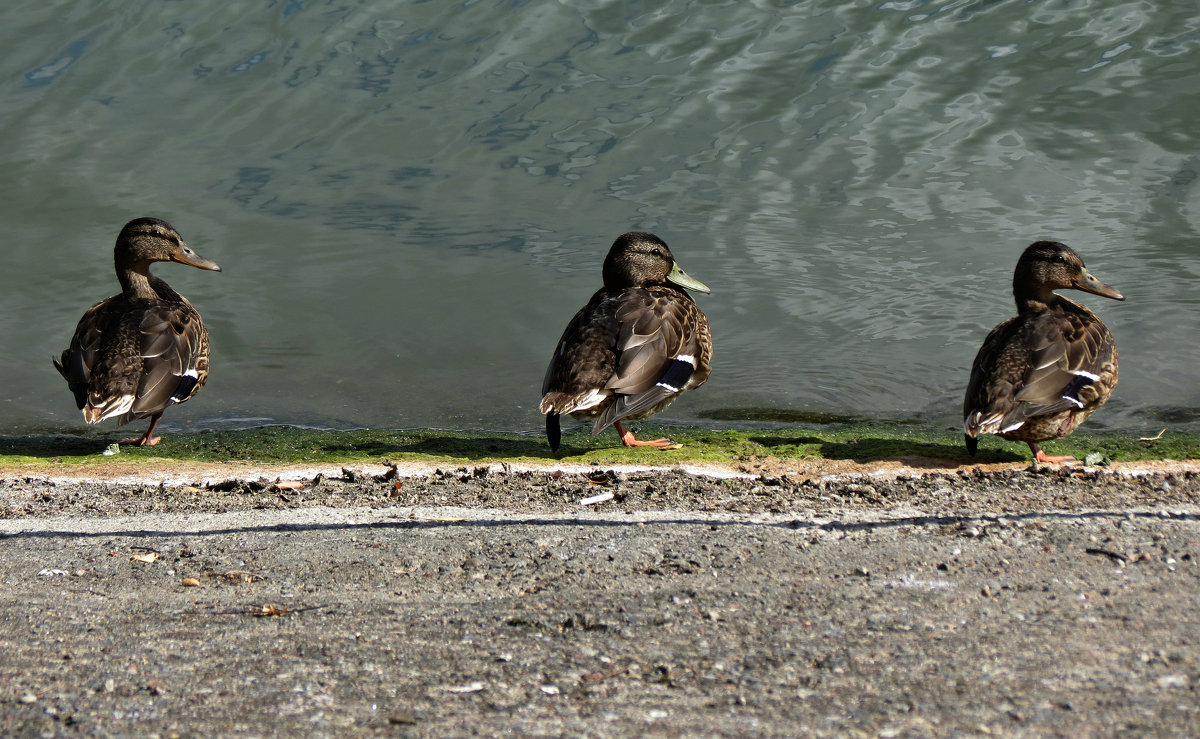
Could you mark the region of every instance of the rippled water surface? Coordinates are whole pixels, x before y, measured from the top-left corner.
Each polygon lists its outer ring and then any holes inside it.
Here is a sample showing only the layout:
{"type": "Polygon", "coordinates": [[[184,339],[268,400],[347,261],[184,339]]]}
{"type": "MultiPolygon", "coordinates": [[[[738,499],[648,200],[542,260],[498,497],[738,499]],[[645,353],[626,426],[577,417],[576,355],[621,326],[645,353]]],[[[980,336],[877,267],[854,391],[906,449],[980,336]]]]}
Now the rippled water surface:
{"type": "Polygon", "coordinates": [[[275,422],[337,426],[537,429],[541,375],[563,325],[600,283],[600,261],[615,236],[630,229],[652,230],[667,240],[685,269],[714,289],[698,300],[712,322],[717,351],[712,379],[663,415],[683,423],[747,413],[794,417],[809,412],[957,423],[969,364],[987,329],[1012,314],[1011,273],[1021,249],[1036,238],[1057,238],[1078,249],[1094,273],[1126,294],[1125,304],[1084,295],[1115,333],[1121,356],[1121,386],[1089,426],[1140,430],[1196,424],[1199,254],[1200,19],[1189,3],[1066,0],[982,2],[490,2],[180,2],[116,0],[85,2],[8,2],[0,12],[3,265],[0,275],[0,430],[77,429],[83,422],[49,357],[64,348],[83,309],[117,290],[110,249],[123,222],[151,214],[173,222],[197,251],[223,265],[220,275],[167,264],[155,270],[198,306],[213,334],[213,374],[204,392],[164,418],[165,430],[275,422]]]}

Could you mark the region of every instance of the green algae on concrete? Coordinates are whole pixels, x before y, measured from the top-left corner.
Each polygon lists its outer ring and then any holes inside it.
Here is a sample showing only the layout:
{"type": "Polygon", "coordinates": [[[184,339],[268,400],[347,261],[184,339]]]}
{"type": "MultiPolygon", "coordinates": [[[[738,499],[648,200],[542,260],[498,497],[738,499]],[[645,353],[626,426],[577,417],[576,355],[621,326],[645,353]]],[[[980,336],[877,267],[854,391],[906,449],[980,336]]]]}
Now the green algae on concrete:
{"type": "MultiPolygon", "coordinates": [[[[147,460],[279,464],[333,464],[396,461],[443,463],[570,463],[616,465],[735,464],[753,459],[877,461],[927,459],[958,465],[980,462],[1017,462],[1030,460],[1027,446],[990,436],[982,439],[977,457],[967,455],[958,431],[898,423],[859,423],[822,426],[716,429],[640,424],[637,430],[642,439],[665,435],[684,445],[674,450],[622,447],[613,432],[591,437],[583,425],[566,434],[559,454],[552,454],[542,436],[500,432],[466,432],[435,430],[360,430],[338,431],[272,426],[233,431],[207,431],[166,435],[157,447],[121,446],[118,455],[103,455],[119,435],[0,437],[0,465],[41,465],[135,464],[147,460]]],[[[1045,445],[1048,452],[1110,462],[1200,458],[1200,435],[1168,431],[1151,440],[1115,433],[1080,434],[1045,445]]]]}

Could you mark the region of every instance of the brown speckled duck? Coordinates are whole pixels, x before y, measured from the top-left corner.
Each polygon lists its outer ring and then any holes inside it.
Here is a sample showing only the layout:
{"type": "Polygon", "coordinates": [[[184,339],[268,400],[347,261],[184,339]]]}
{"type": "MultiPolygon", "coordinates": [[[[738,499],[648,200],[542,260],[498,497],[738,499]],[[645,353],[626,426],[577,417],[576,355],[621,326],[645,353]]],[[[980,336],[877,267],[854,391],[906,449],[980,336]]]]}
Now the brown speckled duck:
{"type": "Polygon", "coordinates": [[[1108,399],[1118,380],[1117,353],[1113,336],[1098,316],[1084,306],[1054,293],[1055,289],[1075,289],[1122,301],[1125,297],[1090,274],[1077,253],[1059,242],[1039,241],[1026,248],[1015,269],[1012,288],[1019,314],[991,330],[975,358],[964,400],[964,431],[967,449],[974,455],[980,434],[997,434],[1007,439],[1027,442],[1038,462],[1066,462],[1075,458],[1047,456],[1037,443],[1067,436],[1108,399]]]}
{"type": "Polygon", "coordinates": [[[144,436],[121,440],[126,444],[155,445],[160,439],[152,434],[166,407],[186,401],[198,392],[207,379],[209,364],[209,336],[200,316],[190,302],[148,271],[153,262],[172,261],[207,270],[220,271],[219,265],[199,256],[185,244],[176,229],[163,220],[145,217],[130,221],[121,229],[114,251],[116,271],[123,292],[95,305],[82,316],[68,349],[53,363],[73,391],[77,405],[89,424],[116,417],[119,427],[138,417],[152,419],[144,436]]]}
{"type": "Polygon", "coordinates": [[[677,447],[670,439],[637,440],[621,421],[647,418],[668,406],[680,393],[700,387],[709,377],[712,345],[707,318],[684,288],[710,293],[708,288],[679,269],[667,245],[657,236],[644,232],[630,232],[616,238],[603,264],[603,286],[571,320],[558,343],[544,379],[540,409],[546,416],[547,437],[552,450],[557,451],[561,439],[560,416],[594,417],[593,435],[614,425],[625,446],[677,447]]]}

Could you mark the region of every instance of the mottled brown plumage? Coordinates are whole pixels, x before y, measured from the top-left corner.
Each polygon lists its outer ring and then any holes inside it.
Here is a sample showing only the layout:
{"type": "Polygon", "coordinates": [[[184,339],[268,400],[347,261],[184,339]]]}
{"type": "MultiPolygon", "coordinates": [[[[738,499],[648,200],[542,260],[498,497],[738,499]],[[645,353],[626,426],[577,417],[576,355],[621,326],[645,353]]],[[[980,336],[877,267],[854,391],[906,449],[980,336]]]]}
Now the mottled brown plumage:
{"type": "Polygon", "coordinates": [[[97,304],[87,311],[79,322],[69,347],[53,364],[67,381],[86,422],[93,423],[116,416],[119,427],[136,418],[152,418],[146,434],[121,442],[153,445],[160,440],[152,434],[166,406],[188,400],[206,383],[209,367],[209,336],[200,316],[188,300],[170,288],[166,282],[148,273],[152,262],[173,261],[207,270],[220,271],[220,266],[193,253],[170,224],[155,218],[138,218],[126,224],[118,236],[114,253],[116,270],[123,292],[97,304]]]}
{"type": "Polygon", "coordinates": [[[1038,461],[1070,461],[1072,457],[1048,457],[1037,443],[1066,436],[1107,400],[1118,380],[1117,353],[1113,336],[1097,315],[1082,305],[1052,292],[1056,289],[1075,289],[1122,301],[1122,294],[1090,275],[1077,253],[1058,242],[1038,241],[1024,251],[1014,273],[1013,290],[1019,314],[990,331],[975,359],[964,400],[964,432],[969,453],[974,454],[980,434],[993,434],[1027,443],[1038,461]]]}
{"type": "Polygon", "coordinates": [[[709,293],[708,288],[679,270],[667,245],[653,234],[632,231],[617,238],[605,259],[603,270],[604,285],[570,321],[557,346],[544,378],[540,408],[547,417],[547,435],[552,449],[557,450],[560,439],[559,416],[594,417],[593,435],[615,425],[624,445],[674,446],[670,440],[639,441],[623,427],[622,420],[647,418],[666,407],[681,393],[698,387],[707,381],[713,349],[707,319],[683,287],[709,293]]]}

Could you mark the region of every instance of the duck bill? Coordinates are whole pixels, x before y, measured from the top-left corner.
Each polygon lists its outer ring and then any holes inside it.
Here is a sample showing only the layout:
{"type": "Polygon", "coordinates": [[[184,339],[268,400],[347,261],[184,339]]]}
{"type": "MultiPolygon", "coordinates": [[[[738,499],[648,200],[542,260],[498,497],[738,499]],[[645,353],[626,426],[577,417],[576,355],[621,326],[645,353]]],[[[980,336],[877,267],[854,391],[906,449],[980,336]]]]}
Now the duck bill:
{"type": "Polygon", "coordinates": [[[672,268],[666,279],[670,282],[684,288],[708,294],[712,291],[703,283],[687,275],[677,264],[673,264],[672,268]]]}
{"type": "Polygon", "coordinates": [[[1125,299],[1122,293],[1102,282],[1085,269],[1083,269],[1075,285],[1077,289],[1090,293],[1120,301],[1125,299]]]}
{"type": "Polygon", "coordinates": [[[188,247],[182,245],[172,254],[172,261],[195,267],[201,269],[213,271],[221,271],[221,267],[216,263],[210,260],[204,258],[197,254],[188,247]]]}

